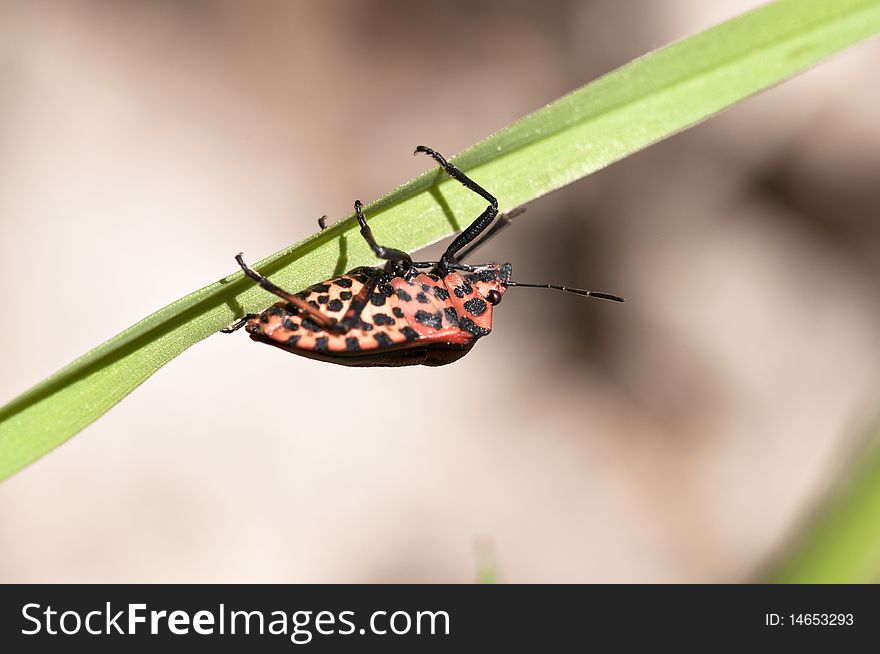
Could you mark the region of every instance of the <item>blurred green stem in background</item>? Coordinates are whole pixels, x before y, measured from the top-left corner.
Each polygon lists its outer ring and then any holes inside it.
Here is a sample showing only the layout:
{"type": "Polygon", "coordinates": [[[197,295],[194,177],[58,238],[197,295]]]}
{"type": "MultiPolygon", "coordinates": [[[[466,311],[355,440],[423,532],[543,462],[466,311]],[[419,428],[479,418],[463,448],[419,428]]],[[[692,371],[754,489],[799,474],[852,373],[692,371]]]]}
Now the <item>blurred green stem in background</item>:
{"type": "Polygon", "coordinates": [[[849,466],[847,480],[837,488],[813,521],[795,542],[775,570],[769,576],[768,581],[783,583],[880,583],[880,428],[875,428],[874,437],[855,465],[849,466]]]}
{"type": "MultiPolygon", "coordinates": [[[[805,70],[825,58],[880,31],[880,0],[784,0],[768,5],[641,58],[561,98],[466,150],[454,161],[501,200],[501,209],[510,209],[559,188],[699,122],[745,98],[805,70]]],[[[104,343],[0,409],[0,479],[4,479],[55,448],[103,414],[171,359],[246,313],[262,310],[276,300],[238,272],[172,303],[104,343]]],[[[456,232],[481,210],[482,200],[442,175],[425,159],[428,172],[367,207],[366,213],[379,241],[411,252],[456,232]]],[[[256,263],[255,267],[284,288],[300,289],[358,265],[376,262],[350,219],[256,263]]],[[[865,512],[878,505],[879,465],[866,471],[855,492],[835,513],[854,525],[847,531],[876,552],[880,520],[869,521],[865,512]]],[[[822,580],[837,580],[844,569],[836,557],[852,557],[846,545],[836,549],[826,544],[810,550],[803,561],[780,578],[801,580],[808,569],[828,576],[822,580]],[[822,561],[819,568],[810,556],[822,561]]],[[[864,574],[867,567],[846,568],[846,581],[864,574]]],[[[148,274],[145,270],[116,271],[117,275],[148,274]]],[[[826,532],[816,543],[830,543],[836,537],[826,532]]]]}

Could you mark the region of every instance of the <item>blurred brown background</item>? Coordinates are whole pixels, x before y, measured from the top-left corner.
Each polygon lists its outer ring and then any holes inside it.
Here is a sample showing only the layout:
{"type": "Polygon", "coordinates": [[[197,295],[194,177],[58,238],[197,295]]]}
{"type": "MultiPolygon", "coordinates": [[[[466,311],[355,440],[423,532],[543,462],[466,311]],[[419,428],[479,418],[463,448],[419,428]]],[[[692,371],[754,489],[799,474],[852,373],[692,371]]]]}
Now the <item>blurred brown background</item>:
{"type": "MultiPolygon", "coordinates": [[[[0,581],[468,582],[492,565],[503,582],[671,582],[749,580],[790,543],[815,504],[843,475],[880,401],[880,234],[879,42],[858,47],[697,127],[532,204],[517,224],[485,249],[486,257],[513,261],[521,280],[554,281],[618,292],[630,299],[623,307],[530,289],[510,292],[496,314],[496,332],[459,363],[441,369],[353,370],[312,362],[253,344],[243,335],[210,338],[179,357],[83,434],[0,486],[0,581]],[[448,414],[424,416],[422,403],[437,405],[435,389],[444,389],[448,414]],[[528,323],[538,317],[547,329],[537,344],[528,323]]],[[[638,56],[756,6],[756,1],[362,2],[0,2],[0,273],[5,320],[0,323],[0,404],[154,310],[234,270],[232,255],[242,250],[254,261],[314,232],[318,215],[346,216],[355,197],[370,201],[426,169],[429,163],[410,154],[422,142],[451,155],[560,95],[638,56]]]]}

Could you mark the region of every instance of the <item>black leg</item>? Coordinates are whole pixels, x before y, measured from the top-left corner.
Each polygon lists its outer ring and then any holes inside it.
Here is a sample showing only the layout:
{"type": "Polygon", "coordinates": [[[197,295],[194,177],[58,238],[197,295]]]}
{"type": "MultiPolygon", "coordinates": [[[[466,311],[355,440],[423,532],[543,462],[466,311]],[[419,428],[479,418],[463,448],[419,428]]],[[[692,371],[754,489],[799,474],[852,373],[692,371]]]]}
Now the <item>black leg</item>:
{"type": "Polygon", "coordinates": [[[375,290],[379,283],[380,275],[373,275],[367,280],[359,293],[352,300],[349,308],[340,322],[340,327],[346,331],[358,328],[361,323],[360,317],[366,305],[370,301],[375,290]]]}
{"type": "Polygon", "coordinates": [[[408,253],[392,248],[378,245],[367,222],[363,213],[363,206],[360,200],[356,200],[354,206],[357,219],[360,225],[360,230],[362,235],[377,257],[389,261],[392,265],[392,269],[396,274],[403,275],[407,274],[412,268],[412,259],[408,253]]]}
{"type": "Polygon", "coordinates": [[[238,263],[246,275],[252,279],[258,282],[261,287],[267,291],[274,294],[297,307],[311,319],[314,323],[327,330],[335,330],[338,324],[336,320],[324,314],[307,303],[299,297],[284,290],[278,287],[265,277],[261,275],[247,266],[243,259],[243,254],[239,253],[235,258],[238,263]]]}
{"type": "Polygon", "coordinates": [[[327,227],[326,223],[327,217],[327,215],[324,215],[319,218],[318,219],[318,223],[320,230],[324,231],[327,227]]]}
{"type": "Polygon", "coordinates": [[[218,330],[222,333],[232,333],[240,329],[250,320],[256,317],[259,314],[246,314],[245,316],[231,325],[227,327],[218,330]]]}
{"type": "Polygon", "coordinates": [[[487,200],[489,204],[485,211],[454,239],[441,258],[438,267],[443,271],[447,270],[450,263],[456,260],[457,253],[478,237],[485,230],[491,225],[498,213],[498,202],[495,197],[468,177],[452,164],[447,161],[442,155],[430,148],[421,145],[416,148],[415,153],[424,153],[432,157],[446,173],[466,187],[487,200]]]}
{"type": "Polygon", "coordinates": [[[525,212],[526,207],[517,207],[507,212],[500,214],[495,222],[488,231],[483,232],[480,237],[463,250],[457,253],[453,262],[459,263],[470,256],[476,250],[487,242],[501,231],[510,225],[513,218],[525,212]]]}
{"type": "MultiPolygon", "coordinates": [[[[469,272],[473,272],[490,264],[465,264],[456,260],[447,264],[447,272],[451,270],[461,270],[469,272]]],[[[413,268],[418,269],[432,268],[439,269],[440,261],[434,261],[432,262],[413,262],[413,268]]],[[[438,273],[443,272],[438,270],[438,273]]]]}

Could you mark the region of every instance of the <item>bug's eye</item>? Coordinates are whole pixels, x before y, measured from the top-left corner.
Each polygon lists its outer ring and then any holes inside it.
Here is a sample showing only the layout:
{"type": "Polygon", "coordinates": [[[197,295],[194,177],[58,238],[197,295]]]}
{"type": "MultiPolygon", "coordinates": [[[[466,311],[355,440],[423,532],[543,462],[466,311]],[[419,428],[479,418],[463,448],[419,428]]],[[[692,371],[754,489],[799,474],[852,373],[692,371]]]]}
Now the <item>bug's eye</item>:
{"type": "Polygon", "coordinates": [[[502,297],[501,293],[496,290],[492,290],[487,294],[486,299],[490,304],[495,305],[500,304],[502,297]]]}

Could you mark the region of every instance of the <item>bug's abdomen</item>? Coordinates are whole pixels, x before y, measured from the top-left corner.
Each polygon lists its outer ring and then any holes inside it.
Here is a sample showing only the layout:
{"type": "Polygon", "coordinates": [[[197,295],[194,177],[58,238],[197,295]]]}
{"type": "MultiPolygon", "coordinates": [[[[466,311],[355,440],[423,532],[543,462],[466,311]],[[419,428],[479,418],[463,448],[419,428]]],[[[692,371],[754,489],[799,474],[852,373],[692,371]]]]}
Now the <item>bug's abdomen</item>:
{"type": "MultiPolygon", "coordinates": [[[[457,319],[448,301],[448,294],[439,278],[419,274],[411,282],[398,277],[375,287],[361,313],[359,322],[343,333],[323,329],[286,302],[277,303],[249,322],[247,328],[253,339],[266,342],[303,355],[324,355],[317,358],[336,357],[370,359],[399,350],[411,350],[410,356],[396,355],[388,365],[441,364],[431,362],[437,359],[439,349],[461,350],[471,343],[473,335],[459,329],[457,319]],[[426,354],[419,359],[422,346],[430,346],[426,354]]],[[[348,274],[311,287],[297,295],[325,314],[341,322],[351,306],[352,300],[360,294],[367,279],[353,271],[348,274]]],[[[373,361],[363,365],[382,365],[373,361]]]]}
{"type": "Polygon", "coordinates": [[[461,275],[452,271],[444,279],[445,285],[449,289],[450,297],[449,301],[458,318],[458,327],[464,332],[469,334],[475,339],[489,334],[492,329],[492,307],[478,291],[475,285],[478,279],[473,275],[461,275]]]}
{"type": "Polygon", "coordinates": [[[390,282],[395,292],[394,299],[410,329],[418,335],[417,340],[429,342],[446,342],[452,345],[463,345],[471,342],[474,338],[471,334],[462,331],[459,326],[459,317],[450,299],[450,292],[443,280],[434,275],[420,274],[411,279],[395,278],[390,282]]]}

